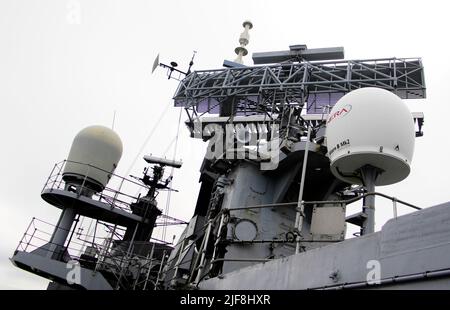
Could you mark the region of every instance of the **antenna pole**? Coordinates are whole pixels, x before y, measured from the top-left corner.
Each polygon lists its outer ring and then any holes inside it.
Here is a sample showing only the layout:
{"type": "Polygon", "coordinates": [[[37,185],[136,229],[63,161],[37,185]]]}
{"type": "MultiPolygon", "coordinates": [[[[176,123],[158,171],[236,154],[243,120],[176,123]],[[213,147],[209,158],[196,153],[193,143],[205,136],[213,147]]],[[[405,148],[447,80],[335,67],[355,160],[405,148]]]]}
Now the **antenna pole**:
{"type": "Polygon", "coordinates": [[[191,73],[191,67],[192,67],[194,63],[193,61],[195,56],[197,52],[198,51],[193,51],[193,55],[191,60],[189,64],[189,67],[186,74],[187,75],[191,73]]]}
{"type": "MultiPolygon", "coordinates": [[[[375,231],[375,195],[369,195],[364,198],[363,213],[365,214],[366,218],[363,223],[361,231],[361,235],[364,235],[372,233],[375,231]]],[[[375,183],[380,171],[379,169],[370,165],[367,165],[361,168],[361,174],[367,193],[375,193],[375,183]]]]}
{"type": "Polygon", "coordinates": [[[246,46],[249,42],[250,37],[249,34],[249,30],[252,29],[253,25],[250,21],[245,21],[243,24],[244,30],[241,34],[239,40],[240,46],[235,48],[235,52],[237,55],[237,57],[234,62],[241,64],[243,64],[243,60],[242,57],[247,55],[248,53],[248,49],[247,51],[246,46]]]}
{"type": "Polygon", "coordinates": [[[113,118],[112,123],[112,130],[114,130],[115,121],[116,115],[116,110],[114,110],[113,118]]]}
{"type": "Polygon", "coordinates": [[[298,202],[297,209],[296,219],[295,223],[295,227],[298,231],[298,234],[296,238],[296,248],[295,252],[297,255],[300,251],[300,242],[302,237],[301,234],[303,226],[304,214],[303,194],[304,188],[305,178],[308,158],[310,141],[311,131],[311,126],[308,126],[307,138],[306,141],[304,154],[301,178],[300,183],[298,202]]]}

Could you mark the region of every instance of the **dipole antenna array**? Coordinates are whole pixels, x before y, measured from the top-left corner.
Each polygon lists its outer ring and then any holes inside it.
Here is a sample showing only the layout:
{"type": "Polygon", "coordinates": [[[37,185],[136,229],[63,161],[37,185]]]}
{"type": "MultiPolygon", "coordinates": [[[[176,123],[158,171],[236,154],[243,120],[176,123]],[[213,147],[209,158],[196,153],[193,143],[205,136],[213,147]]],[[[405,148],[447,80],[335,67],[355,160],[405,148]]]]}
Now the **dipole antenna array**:
{"type": "Polygon", "coordinates": [[[248,53],[248,49],[247,51],[246,47],[249,42],[250,37],[249,34],[249,30],[253,28],[253,24],[249,21],[248,20],[243,23],[244,30],[241,34],[239,40],[240,46],[236,47],[235,50],[236,55],[237,53],[237,58],[233,61],[240,64],[243,64],[243,60],[242,57],[247,55],[248,53]]]}

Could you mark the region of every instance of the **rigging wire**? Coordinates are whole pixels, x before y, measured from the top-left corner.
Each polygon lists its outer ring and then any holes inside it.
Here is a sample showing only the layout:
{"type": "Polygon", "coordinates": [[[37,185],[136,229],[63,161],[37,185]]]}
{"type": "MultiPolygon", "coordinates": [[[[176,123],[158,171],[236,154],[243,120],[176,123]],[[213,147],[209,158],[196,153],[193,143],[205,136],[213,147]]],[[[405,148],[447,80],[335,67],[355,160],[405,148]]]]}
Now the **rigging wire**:
{"type": "Polygon", "coordinates": [[[112,130],[114,130],[115,121],[116,117],[116,110],[114,110],[113,118],[112,123],[112,130]]]}
{"type": "MultiPolygon", "coordinates": [[[[135,164],[148,143],[150,139],[153,135],[158,125],[161,121],[166,113],[170,105],[168,105],[162,113],[159,118],[157,122],[150,132],[135,158],[132,163],[126,174],[127,176],[131,172],[132,168],[135,164]]],[[[180,114],[179,112],[177,130],[175,137],[171,141],[164,152],[163,156],[165,156],[172,146],[175,144],[174,149],[173,160],[175,160],[177,152],[181,121],[182,109],[180,109],[180,114]]],[[[169,190],[167,195],[166,204],[163,214],[167,216],[170,208],[171,191],[169,190]]],[[[166,234],[166,229],[168,221],[168,217],[165,217],[162,227],[162,240],[165,240],[166,234]]],[[[168,185],[169,187],[172,183],[172,179],[174,171],[173,166],[170,171],[170,175],[169,177],[171,180],[168,185]]],[[[139,189],[135,196],[137,196],[140,189],[139,189]]]]}
{"type": "Polygon", "coordinates": [[[154,125],[152,129],[146,138],[144,142],[136,156],[133,160],[129,168],[125,174],[125,175],[129,175],[129,174],[133,168],[140,156],[143,151],[147,145],[150,139],[153,135],[158,127],[160,123],[170,107],[171,107],[171,104],[168,104],[159,117],[157,121],[154,125]]]}
{"type": "MultiPolygon", "coordinates": [[[[87,239],[89,238],[85,238],[81,241],[83,241],[80,249],[79,250],[79,255],[77,256],[81,256],[83,249],[85,249],[86,243],[88,242],[87,239]]],[[[87,235],[90,235],[91,228],[93,220],[91,217],[90,221],[89,226],[87,230],[87,235]]],[[[80,240],[82,240],[79,237],[77,238],[80,240]]]]}
{"type": "MultiPolygon", "coordinates": [[[[176,159],[178,145],[179,139],[180,127],[181,121],[182,109],[180,109],[178,120],[177,131],[175,138],[175,140],[174,151],[172,160],[175,161],[176,159]]],[[[167,196],[166,204],[165,208],[164,213],[167,216],[169,215],[170,205],[171,195],[172,191],[170,190],[169,189],[167,196]]],[[[163,230],[162,235],[162,240],[165,240],[166,237],[167,227],[168,218],[166,217],[164,220],[163,230]]],[[[170,174],[169,179],[170,177],[170,181],[168,185],[169,186],[171,186],[173,177],[174,169],[174,167],[171,167],[170,174]]]]}
{"type": "Polygon", "coordinates": [[[177,138],[177,136],[175,136],[171,141],[165,150],[162,156],[165,157],[168,152],[172,146],[175,142],[177,138]]]}

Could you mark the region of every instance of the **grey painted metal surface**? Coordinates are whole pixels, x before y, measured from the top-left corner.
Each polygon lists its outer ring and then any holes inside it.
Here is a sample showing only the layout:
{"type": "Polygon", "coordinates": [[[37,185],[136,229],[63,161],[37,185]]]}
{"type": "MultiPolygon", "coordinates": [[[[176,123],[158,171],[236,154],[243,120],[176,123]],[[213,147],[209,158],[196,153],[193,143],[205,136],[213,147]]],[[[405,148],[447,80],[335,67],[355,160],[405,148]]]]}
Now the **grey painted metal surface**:
{"type": "MultiPolygon", "coordinates": [[[[222,208],[232,209],[241,206],[254,205],[266,203],[271,203],[273,189],[272,182],[269,178],[261,175],[258,166],[250,163],[243,163],[230,174],[229,178],[233,179],[233,183],[226,187],[223,201],[222,208]]],[[[228,234],[227,238],[234,239],[233,233],[235,229],[235,225],[244,219],[255,223],[256,233],[256,238],[261,239],[271,238],[276,232],[276,227],[277,223],[265,219],[265,214],[264,210],[243,210],[232,212],[231,216],[237,220],[229,224],[228,234]]],[[[248,245],[244,251],[243,246],[239,244],[232,244],[227,247],[227,252],[224,258],[249,258],[247,259],[264,257],[270,255],[268,249],[261,245],[248,245]]],[[[252,262],[243,263],[235,262],[224,263],[224,271],[231,271],[252,264],[252,262]]]]}
{"type": "Polygon", "coordinates": [[[41,195],[44,200],[63,210],[67,205],[72,206],[76,206],[78,214],[94,217],[107,222],[114,223],[125,226],[135,225],[137,223],[147,221],[140,216],[131,213],[108,203],[103,202],[89,198],[90,197],[81,196],[76,193],[58,189],[45,189],[41,195]]]}
{"type": "MultiPolygon", "coordinates": [[[[219,205],[230,216],[226,223],[226,234],[217,239],[220,224],[218,216],[210,221],[214,223],[215,250],[219,249],[218,243],[226,244],[226,251],[222,254],[212,256],[212,260],[203,260],[207,266],[214,265],[218,262],[222,264],[221,270],[225,273],[243,268],[264,260],[289,256],[295,252],[295,244],[287,239],[295,238],[296,202],[288,205],[276,204],[287,200],[287,195],[293,195],[293,199],[297,199],[299,190],[297,185],[300,181],[300,169],[303,164],[305,149],[307,145],[306,141],[300,141],[292,145],[292,150],[288,155],[280,153],[280,160],[279,169],[271,174],[261,169],[257,163],[243,160],[235,164],[229,171],[226,178],[228,181],[223,183],[223,199],[219,205]],[[247,227],[249,238],[243,238],[242,227],[247,227]],[[267,205],[268,207],[259,208],[251,206],[267,205]]],[[[325,188],[322,194],[316,192],[315,182],[319,182],[322,188],[329,186],[331,174],[323,173],[329,165],[328,161],[318,150],[318,144],[310,143],[308,147],[310,155],[308,167],[316,172],[307,172],[308,178],[305,184],[310,196],[313,191],[317,198],[330,198],[325,188]]],[[[302,237],[299,247],[303,251],[322,246],[328,243],[342,240],[344,236],[345,223],[339,223],[339,232],[326,235],[325,230],[315,235],[311,234],[312,206],[308,205],[304,212],[304,219],[300,229],[302,237]]],[[[207,232],[202,239],[210,238],[207,232]]],[[[339,207],[340,211],[345,213],[345,208],[339,207]]],[[[344,216],[340,216],[340,220],[344,220],[344,216]]],[[[213,251],[216,254],[221,251],[213,251]]]]}
{"type": "Polygon", "coordinates": [[[58,253],[64,249],[64,244],[70,232],[70,230],[76,215],[75,210],[71,208],[65,208],[62,212],[59,219],[51,238],[49,241],[50,248],[48,252],[48,258],[58,253]]]}
{"type": "MultiPolygon", "coordinates": [[[[47,258],[37,254],[36,254],[19,251],[10,259],[14,264],[19,267],[50,279],[57,279],[65,283],[70,270],[65,262],[63,262],[47,258]]],[[[81,267],[79,267],[79,277],[80,283],[74,286],[90,290],[111,290],[112,288],[101,273],[81,267]]]]}
{"type": "MultiPolygon", "coordinates": [[[[350,289],[350,283],[361,283],[360,288],[369,287],[377,289],[378,285],[367,286],[367,281],[373,261],[379,262],[381,283],[392,284],[388,279],[405,277],[416,274],[414,281],[428,281],[413,284],[406,280],[398,288],[419,288],[423,289],[436,288],[450,289],[450,275],[445,273],[441,275],[447,279],[426,277],[426,272],[430,273],[450,269],[450,260],[446,259],[450,256],[450,202],[422,210],[390,220],[383,227],[381,231],[361,237],[326,246],[295,255],[265,263],[261,263],[223,275],[222,277],[206,280],[198,285],[202,289],[272,289],[276,290],[291,289],[304,289],[339,288],[346,284],[350,289]]],[[[385,287],[391,289],[391,285],[385,287]]]]}

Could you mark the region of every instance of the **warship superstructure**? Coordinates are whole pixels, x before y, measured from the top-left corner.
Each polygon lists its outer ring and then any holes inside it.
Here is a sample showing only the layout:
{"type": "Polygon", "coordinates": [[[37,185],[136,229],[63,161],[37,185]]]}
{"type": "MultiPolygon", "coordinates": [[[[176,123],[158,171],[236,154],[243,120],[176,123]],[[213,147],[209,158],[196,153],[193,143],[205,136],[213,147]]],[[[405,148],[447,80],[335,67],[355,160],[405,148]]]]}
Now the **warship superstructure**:
{"type": "Polygon", "coordinates": [[[408,202],[376,191],[376,186],[398,183],[409,175],[415,140],[423,136],[424,113],[408,111],[407,99],[426,99],[426,89],[421,58],[393,58],[358,60],[345,60],[343,47],[309,49],[306,45],[291,45],[287,51],[253,53],[253,67],[242,64],[253,23],[246,21],[236,49],[237,59],[225,62],[222,69],[191,71],[192,61],[186,73],[156,60],[154,68],[160,66],[168,69],[169,77],[175,72],[182,76],[174,97],[174,106],[187,112],[186,124],[192,137],[207,142],[206,154],[200,169],[200,189],[192,217],[189,222],[170,217],[159,208],[156,200],[159,190],[174,191],[170,186],[173,173],[168,177],[164,170],[181,168],[182,162],[154,156],[144,156],[148,166],[141,177],[126,178],[114,174],[122,153],[122,142],[113,130],[100,126],[86,127],[76,136],[67,159],[55,165],[40,195],[48,203],[62,210],[59,221],[54,225],[33,218],[11,259],[16,266],[51,280],[49,288],[149,290],[168,289],[335,289],[343,288],[400,289],[450,289],[450,203],[423,209],[408,202]],[[391,201],[395,215],[376,233],[374,224],[375,198],[391,201]],[[153,238],[153,228],[185,224],[184,231],[175,243],[153,238]],[[84,219],[91,219],[95,226],[90,236],[79,230],[84,219]],[[346,240],[347,224],[359,226],[361,232],[346,240]],[[400,203],[415,212],[398,217],[396,211],[400,203]],[[348,204],[360,204],[361,212],[350,215],[346,214],[348,204]]]}

